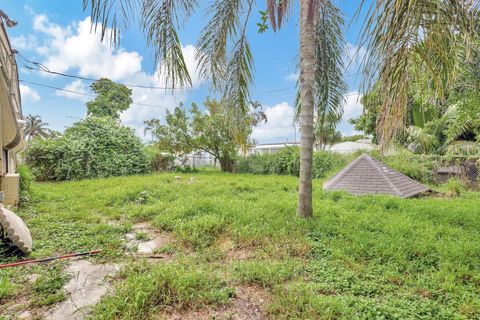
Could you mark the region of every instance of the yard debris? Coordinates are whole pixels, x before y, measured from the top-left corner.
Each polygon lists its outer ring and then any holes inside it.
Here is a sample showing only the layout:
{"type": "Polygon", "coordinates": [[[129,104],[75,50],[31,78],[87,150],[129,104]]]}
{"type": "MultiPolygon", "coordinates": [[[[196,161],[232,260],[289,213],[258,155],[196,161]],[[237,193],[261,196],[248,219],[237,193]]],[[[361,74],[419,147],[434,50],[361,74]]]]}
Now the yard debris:
{"type": "Polygon", "coordinates": [[[189,181],[190,185],[191,184],[195,183],[196,179],[195,177],[191,177],[189,181]]]}
{"type": "Polygon", "coordinates": [[[181,181],[181,177],[179,176],[175,176],[175,180],[177,183],[181,181]]]}
{"type": "Polygon", "coordinates": [[[94,251],[75,253],[64,255],[51,257],[32,260],[28,260],[20,261],[12,263],[4,264],[0,265],[0,269],[3,268],[20,266],[22,265],[40,263],[47,262],[60,259],[65,259],[82,256],[91,255],[93,255],[102,252],[102,250],[94,250],[94,251]]]}
{"type": "Polygon", "coordinates": [[[29,230],[24,222],[21,218],[11,211],[2,206],[0,208],[0,225],[3,230],[8,238],[22,253],[27,254],[31,252],[32,248],[32,238],[29,230]]]}

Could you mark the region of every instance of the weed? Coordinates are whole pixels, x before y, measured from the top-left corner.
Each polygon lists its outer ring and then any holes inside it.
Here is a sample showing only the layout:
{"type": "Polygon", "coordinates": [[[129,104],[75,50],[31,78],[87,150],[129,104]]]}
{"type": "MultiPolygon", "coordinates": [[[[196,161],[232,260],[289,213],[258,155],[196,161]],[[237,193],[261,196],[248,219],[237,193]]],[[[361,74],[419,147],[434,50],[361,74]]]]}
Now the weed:
{"type": "Polygon", "coordinates": [[[159,310],[169,307],[175,307],[179,309],[188,307],[197,308],[208,305],[225,305],[234,294],[234,290],[228,287],[224,281],[207,269],[194,267],[194,265],[164,264],[162,265],[150,266],[139,269],[133,268],[126,273],[126,279],[116,290],[116,294],[105,298],[96,308],[93,319],[146,319],[159,310]]]}

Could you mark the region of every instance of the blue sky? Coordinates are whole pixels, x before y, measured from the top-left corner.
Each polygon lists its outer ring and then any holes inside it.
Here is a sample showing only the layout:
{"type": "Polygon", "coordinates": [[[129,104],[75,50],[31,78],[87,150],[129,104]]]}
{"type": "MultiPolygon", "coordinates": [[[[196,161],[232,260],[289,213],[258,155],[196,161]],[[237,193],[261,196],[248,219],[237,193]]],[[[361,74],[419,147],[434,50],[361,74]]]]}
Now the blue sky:
{"type": "MultiPolygon", "coordinates": [[[[163,83],[155,71],[151,48],[147,48],[145,38],[140,30],[134,27],[123,33],[120,47],[114,48],[107,43],[100,43],[98,35],[91,32],[88,12],[82,12],[82,0],[53,0],[49,1],[17,0],[4,0],[1,7],[10,17],[19,22],[17,27],[8,29],[12,46],[28,59],[42,63],[51,70],[92,78],[107,77],[119,82],[161,87],[163,83]]],[[[280,32],[274,33],[270,30],[263,34],[258,34],[256,24],[261,19],[258,10],[265,10],[265,1],[259,1],[248,32],[254,57],[255,69],[254,73],[255,83],[251,91],[253,100],[261,101],[269,121],[254,130],[253,138],[262,143],[292,141],[300,137],[292,125],[295,84],[298,73],[296,69],[299,43],[298,8],[294,7],[290,19],[280,32]]],[[[142,136],[143,121],[155,117],[163,118],[166,109],[171,109],[181,102],[188,104],[195,102],[200,104],[210,92],[208,82],[199,78],[195,73],[196,63],[194,59],[195,47],[199,32],[206,21],[205,8],[210,1],[201,1],[201,10],[191,18],[181,31],[180,35],[186,60],[193,77],[193,88],[189,90],[170,92],[148,89],[133,89],[133,99],[136,103],[121,116],[123,123],[135,129],[138,135],[142,136]]],[[[52,128],[60,131],[85,116],[85,103],[90,97],[42,87],[29,83],[23,83],[21,87],[24,114],[40,115],[52,128]]],[[[25,69],[23,60],[17,58],[21,79],[28,81],[90,94],[89,82],[51,75],[25,69]]],[[[358,62],[353,60],[346,76],[349,87],[344,119],[338,127],[344,135],[352,135],[353,129],[346,120],[361,113],[359,89],[358,62]]],[[[336,2],[345,14],[348,26],[346,36],[350,49],[350,55],[357,51],[357,38],[360,24],[351,20],[361,0],[340,0],[336,2]]]]}

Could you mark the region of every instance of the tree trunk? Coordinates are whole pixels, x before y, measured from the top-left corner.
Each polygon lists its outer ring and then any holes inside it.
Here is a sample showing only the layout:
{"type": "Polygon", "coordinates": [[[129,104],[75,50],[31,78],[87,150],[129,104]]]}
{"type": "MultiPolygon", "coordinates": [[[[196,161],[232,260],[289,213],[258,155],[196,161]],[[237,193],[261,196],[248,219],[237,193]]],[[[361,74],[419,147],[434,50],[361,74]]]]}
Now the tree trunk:
{"type": "Polygon", "coordinates": [[[219,160],[222,172],[228,172],[230,173],[234,171],[235,164],[234,160],[233,160],[229,158],[220,158],[219,160]]]}
{"type": "Polygon", "coordinates": [[[315,62],[315,50],[314,23],[313,19],[309,19],[309,9],[311,0],[300,0],[300,83],[300,88],[301,110],[300,116],[301,136],[301,152],[300,167],[299,194],[297,211],[297,215],[304,218],[308,218],[312,217],[312,170],[313,142],[314,138],[313,131],[314,103],[314,84],[315,62]]]}

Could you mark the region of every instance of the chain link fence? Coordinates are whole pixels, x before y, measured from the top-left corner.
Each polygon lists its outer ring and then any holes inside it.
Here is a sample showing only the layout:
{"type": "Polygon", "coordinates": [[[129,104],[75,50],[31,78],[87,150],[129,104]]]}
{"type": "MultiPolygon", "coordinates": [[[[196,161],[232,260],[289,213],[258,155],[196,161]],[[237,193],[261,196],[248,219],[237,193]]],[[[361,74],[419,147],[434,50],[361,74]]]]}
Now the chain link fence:
{"type": "Polygon", "coordinates": [[[439,184],[445,183],[449,180],[453,178],[459,179],[464,185],[477,189],[479,185],[479,175],[480,157],[439,157],[433,159],[433,181],[439,184]]]}
{"type": "Polygon", "coordinates": [[[219,166],[218,161],[216,161],[214,157],[211,155],[207,153],[199,152],[200,153],[195,153],[187,155],[185,159],[177,159],[175,163],[177,165],[189,166],[190,167],[195,168],[210,167],[219,166]]]}

